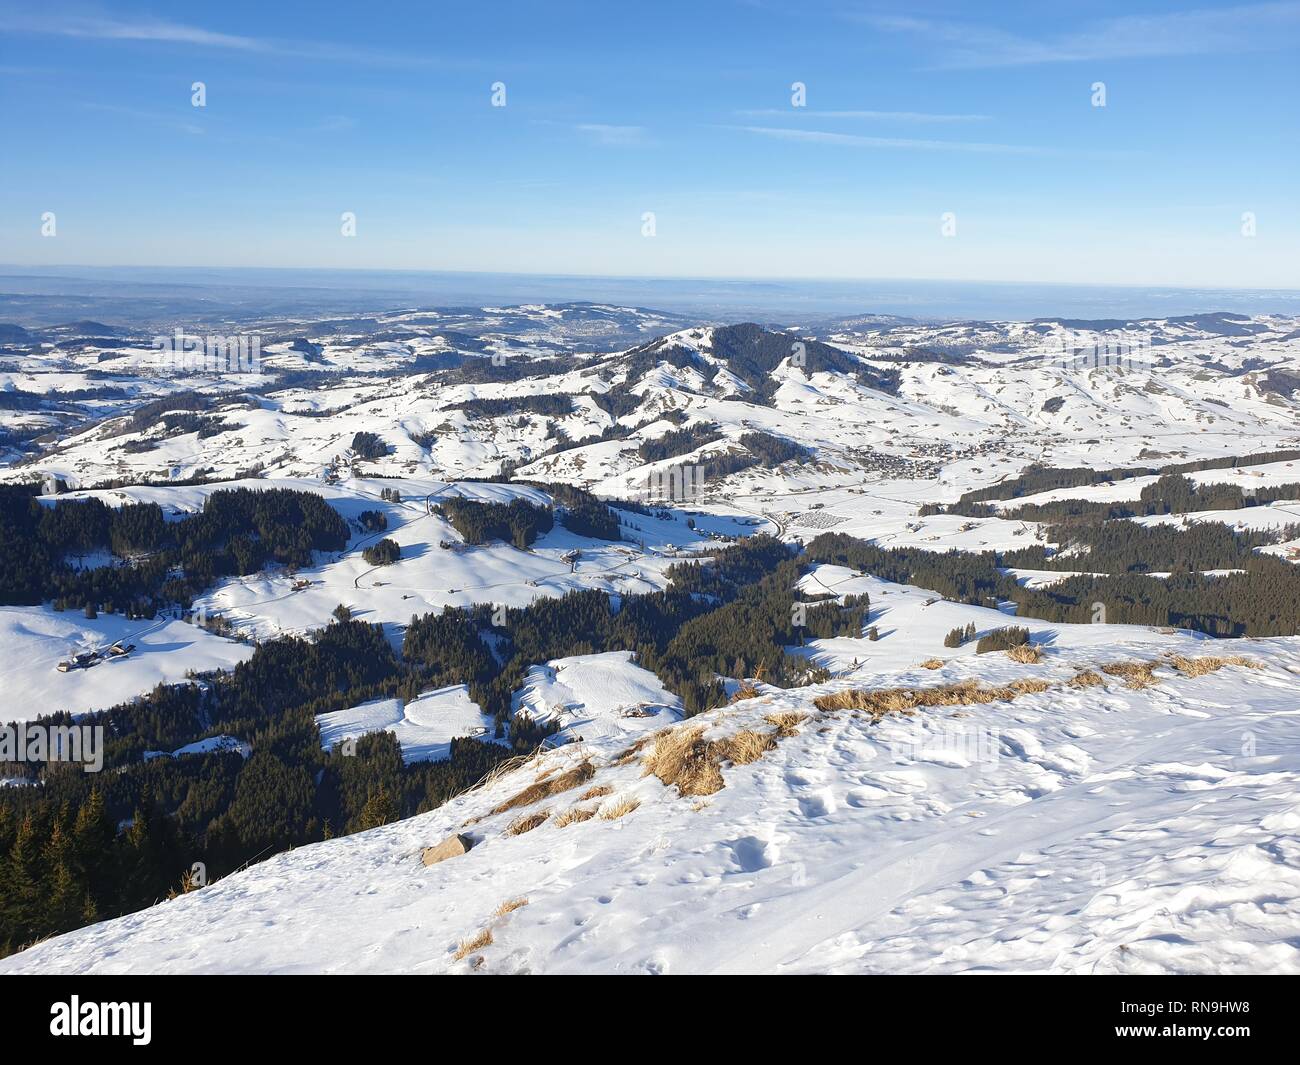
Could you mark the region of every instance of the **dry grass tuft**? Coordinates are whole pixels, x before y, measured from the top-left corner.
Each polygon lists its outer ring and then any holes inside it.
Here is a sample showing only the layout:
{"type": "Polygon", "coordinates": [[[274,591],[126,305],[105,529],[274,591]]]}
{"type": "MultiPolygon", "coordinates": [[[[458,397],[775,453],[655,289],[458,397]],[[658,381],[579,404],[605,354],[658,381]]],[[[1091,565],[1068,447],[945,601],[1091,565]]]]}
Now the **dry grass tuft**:
{"type": "Polygon", "coordinates": [[[714,794],[725,786],[719,767],[720,759],[714,745],[703,739],[703,727],[677,727],[658,732],[654,738],[654,745],[645,760],[645,774],[653,774],[667,786],[675,785],[682,796],[714,794]]]}
{"type": "Polygon", "coordinates": [[[548,809],[531,814],[523,815],[510,823],[505,830],[506,835],[514,836],[526,833],[538,827],[546,821],[550,813],[548,809]]]}
{"type": "Polygon", "coordinates": [[[1232,665],[1261,670],[1262,665],[1254,660],[1239,655],[1229,656],[1201,656],[1194,658],[1188,658],[1174,653],[1169,659],[1170,664],[1180,672],[1188,676],[1197,677],[1217,671],[1225,666],[1232,665]]]}
{"type": "Polygon", "coordinates": [[[775,748],[777,740],[774,733],[761,733],[751,730],[742,730],[731,736],[709,745],[720,760],[739,765],[749,764],[758,760],[767,752],[775,748]]]}
{"type": "Polygon", "coordinates": [[[757,697],[760,693],[752,681],[744,680],[728,702],[733,703],[757,697]]]}
{"type": "Polygon", "coordinates": [[[558,828],[565,827],[570,824],[579,823],[589,820],[596,815],[599,808],[595,806],[585,807],[575,806],[558,814],[553,820],[553,825],[558,828]]]}
{"type": "Polygon", "coordinates": [[[1007,657],[1013,661],[1023,664],[1035,664],[1041,661],[1043,655],[1041,650],[1033,644],[1024,644],[1006,650],[1007,657]]]}
{"type": "Polygon", "coordinates": [[[871,690],[849,690],[820,697],[813,703],[821,710],[853,709],[868,711],[876,722],[888,714],[912,715],[916,709],[926,707],[977,704],[1012,700],[1021,696],[1047,690],[1051,685],[1041,680],[1021,679],[1001,687],[985,687],[973,679],[927,688],[902,688],[871,690]]]}
{"type": "Polygon", "coordinates": [[[930,658],[920,664],[922,668],[930,670],[936,670],[942,668],[945,664],[941,659],[935,658],[930,658]]]}
{"type": "Polygon", "coordinates": [[[493,808],[490,813],[494,815],[532,804],[584,784],[595,775],[595,768],[590,761],[585,761],[562,773],[538,780],[512,797],[493,808]]]}
{"type": "Polygon", "coordinates": [[[500,904],[494,912],[493,916],[498,917],[503,917],[529,904],[529,899],[525,897],[521,897],[507,900],[500,904]]]}
{"type": "Polygon", "coordinates": [[[485,948],[493,943],[493,935],[491,929],[485,928],[472,938],[461,941],[453,956],[454,960],[462,960],[475,951],[485,948]]]}
{"type": "Polygon", "coordinates": [[[1123,679],[1128,687],[1132,689],[1145,689],[1156,685],[1160,682],[1154,675],[1154,670],[1159,663],[1153,662],[1131,661],[1109,663],[1101,666],[1101,671],[1105,674],[1123,679]]]}
{"type": "Polygon", "coordinates": [[[1101,676],[1096,672],[1090,669],[1084,669],[1077,672],[1067,683],[1071,687],[1079,688],[1103,686],[1105,682],[1101,676]]]}
{"type": "Polygon", "coordinates": [[[769,715],[768,722],[776,726],[776,731],[768,733],[745,729],[718,740],[705,740],[703,726],[680,726],[660,731],[654,737],[654,745],[644,760],[645,775],[654,775],[667,786],[676,786],[683,797],[715,794],[725,786],[720,767],[725,763],[743,765],[755,762],[776,747],[778,739],[795,734],[793,727],[805,718],[801,714],[785,713],[769,715]]]}
{"type": "Polygon", "coordinates": [[[616,820],[637,809],[640,805],[640,800],[634,797],[628,796],[607,805],[600,810],[600,818],[609,821],[616,820]]]}
{"type": "Polygon", "coordinates": [[[585,801],[606,796],[612,793],[614,789],[608,785],[599,785],[589,789],[580,796],[578,801],[585,801]]]}
{"type": "Polygon", "coordinates": [[[862,690],[847,690],[815,698],[814,704],[819,710],[832,711],[847,709],[858,711],[868,711],[875,720],[890,712],[911,716],[914,704],[909,689],[885,689],[876,691],[862,690]]]}
{"type": "Polygon", "coordinates": [[[807,719],[807,715],[794,711],[771,712],[765,716],[764,720],[776,728],[778,738],[782,739],[798,735],[798,730],[797,726],[807,719]]]}
{"type": "Polygon", "coordinates": [[[540,747],[530,753],[511,757],[493,767],[476,783],[465,792],[474,792],[490,786],[498,780],[540,759],[543,753],[540,747]]]}

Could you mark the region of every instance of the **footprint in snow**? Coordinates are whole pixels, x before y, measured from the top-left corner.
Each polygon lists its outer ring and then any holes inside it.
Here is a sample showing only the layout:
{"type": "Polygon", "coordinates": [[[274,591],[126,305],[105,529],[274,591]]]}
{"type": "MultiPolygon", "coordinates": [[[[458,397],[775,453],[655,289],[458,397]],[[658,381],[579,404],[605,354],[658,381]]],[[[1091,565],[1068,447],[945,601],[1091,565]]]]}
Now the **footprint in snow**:
{"type": "Polygon", "coordinates": [[[827,816],[836,811],[837,805],[832,794],[829,789],[822,789],[812,794],[798,797],[798,802],[803,816],[807,818],[815,818],[827,816]]]}
{"type": "Polygon", "coordinates": [[[724,845],[731,851],[731,857],[741,872],[755,872],[772,866],[779,857],[779,849],[772,843],[754,836],[745,836],[724,845]]]}

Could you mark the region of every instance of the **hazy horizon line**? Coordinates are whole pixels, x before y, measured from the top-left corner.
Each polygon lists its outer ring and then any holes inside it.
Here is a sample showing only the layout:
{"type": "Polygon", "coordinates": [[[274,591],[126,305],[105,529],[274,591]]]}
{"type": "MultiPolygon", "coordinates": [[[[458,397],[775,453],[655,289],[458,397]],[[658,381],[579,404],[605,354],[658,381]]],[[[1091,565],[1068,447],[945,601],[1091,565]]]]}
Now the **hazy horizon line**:
{"type": "Polygon", "coordinates": [[[0,278],[13,275],[9,271],[36,271],[35,276],[59,276],[48,272],[76,270],[99,271],[254,271],[315,274],[428,275],[529,278],[559,280],[571,279],[649,282],[723,282],[739,284],[824,284],[909,283],[977,285],[1014,285],[1044,288],[1115,288],[1143,290],[1211,291],[1300,294],[1300,286],[1258,286],[1215,282],[1049,281],[1018,278],[925,277],[896,275],[747,275],[725,274],[627,274],[442,268],[428,267],[239,265],[221,264],[109,264],[77,263],[37,264],[0,262],[0,278]]]}

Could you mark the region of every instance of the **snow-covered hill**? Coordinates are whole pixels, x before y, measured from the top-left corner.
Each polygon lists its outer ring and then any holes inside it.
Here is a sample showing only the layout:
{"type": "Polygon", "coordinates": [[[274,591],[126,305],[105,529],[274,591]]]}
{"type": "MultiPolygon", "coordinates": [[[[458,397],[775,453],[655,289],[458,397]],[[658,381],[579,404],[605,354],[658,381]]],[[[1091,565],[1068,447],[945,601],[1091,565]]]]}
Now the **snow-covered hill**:
{"type": "Polygon", "coordinates": [[[1000,653],[964,658],[938,672],[913,667],[786,693],[773,690],[647,735],[638,745],[610,732],[543,753],[439,810],[379,829],[298,849],[149,910],[41,943],[0,963],[2,972],[652,972],[1296,972],[1300,967],[1293,927],[1300,908],[1300,714],[1295,703],[1300,644],[1290,639],[1233,644],[1245,665],[1209,659],[1222,645],[1170,636],[1161,643],[1052,652],[1040,665],[1019,665],[1000,653]],[[459,832],[474,841],[470,852],[425,867],[421,851],[459,832]]]}
{"type": "MultiPolygon", "coordinates": [[[[1029,462],[1086,466],[1104,439],[1108,464],[1234,454],[1300,441],[1295,385],[1300,382],[1300,319],[1277,316],[1083,323],[872,324],[832,327],[820,336],[741,325],[679,329],[620,351],[590,346],[589,317],[619,322],[610,336],[638,335],[671,324],[667,317],[631,310],[527,307],[454,316],[468,332],[447,327],[438,312],[404,313],[357,322],[261,323],[266,338],[255,373],[210,372],[169,365],[145,338],[58,337],[0,362],[0,389],[14,397],[0,412],[0,429],[26,444],[27,458],[4,479],[50,475],[76,486],[123,480],[229,477],[244,471],[323,480],[350,467],[371,474],[445,480],[494,475],[508,462],[522,478],[559,480],[622,495],[654,469],[638,449],[680,426],[715,427],[717,441],[675,461],[684,463],[739,449],[745,432],[761,431],[811,448],[798,485],[822,488],[868,483],[915,502],[937,501],[1013,475],[1029,462]],[[357,432],[374,433],[388,449],[382,458],[361,458],[350,451],[357,432]],[[140,413],[141,406],[162,397],[175,409],[140,413]],[[279,343],[272,337],[288,329],[303,335],[279,343]],[[532,326],[552,330],[541,344],[532,326]]],[[[760,473],[749,471],[710,483],[709,497],[751,497],[763,487],[760,473]]]]}

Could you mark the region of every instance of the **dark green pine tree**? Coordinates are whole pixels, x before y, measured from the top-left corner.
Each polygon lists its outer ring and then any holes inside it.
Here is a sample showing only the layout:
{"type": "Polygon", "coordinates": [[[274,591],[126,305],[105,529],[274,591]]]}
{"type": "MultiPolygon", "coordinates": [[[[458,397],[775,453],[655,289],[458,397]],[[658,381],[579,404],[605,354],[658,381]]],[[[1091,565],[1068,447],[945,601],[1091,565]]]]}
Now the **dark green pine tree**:
{"type": "Polygon", "coordinates": [[[53,823],[43,856],[45,871],[45,920],[49,932],[60,932],[70,930],[78,926],[85,886],[80,877],[76,861],[73,822],[70,805],[65,801],[61,805],[53,823]]]}
{"type": "Polygon", "coordinates": [[[20,823],[14,842],[0,868],[0,926],[5,944],[6,952],[20,948],[43,933],[42,906],[42,887],[40,873],[40,845],[35,819],[28,813],[20,823]]]}
{"type": "Polygon", "coordinates": [[[373,792],[368,799],[359,816],[359,826],[362,831],[387,824],[398,819],[399,813],[382,782],[377,791],[373,792]]]}

